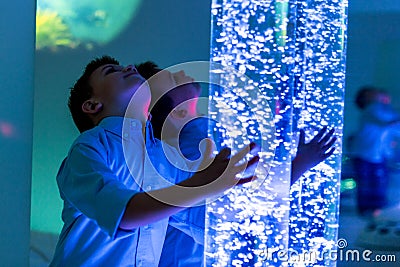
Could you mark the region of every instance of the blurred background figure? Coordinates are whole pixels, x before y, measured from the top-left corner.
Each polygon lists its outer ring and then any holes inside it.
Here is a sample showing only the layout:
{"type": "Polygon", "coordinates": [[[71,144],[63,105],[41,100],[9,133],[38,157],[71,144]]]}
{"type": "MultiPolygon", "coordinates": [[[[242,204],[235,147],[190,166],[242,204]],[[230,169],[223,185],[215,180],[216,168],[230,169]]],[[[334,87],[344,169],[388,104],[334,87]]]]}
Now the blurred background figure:
{"type": "Polygon", "coordinates": [[[361,113],[358,130],[349,138],[349,147],[356,177],[357,187],[357,210],[362,215],[378,215],[381,210],[389,205],[388,200],[389,170],[389,162],[396,162],[389,160],[394,158],[392,138],[394,135],[390,134],[393,130],[399,121],[400,117],[399,113],[392,107],[390,95],[383,90],[373,86],[362,86],[356,94],[355,102],[361,113]]]}

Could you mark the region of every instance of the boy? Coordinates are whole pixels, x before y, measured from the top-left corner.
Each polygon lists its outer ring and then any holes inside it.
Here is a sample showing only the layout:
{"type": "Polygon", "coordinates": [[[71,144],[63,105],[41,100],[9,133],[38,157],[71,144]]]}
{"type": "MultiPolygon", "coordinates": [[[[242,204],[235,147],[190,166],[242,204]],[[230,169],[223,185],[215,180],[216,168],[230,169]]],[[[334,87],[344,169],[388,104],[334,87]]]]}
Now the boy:
{"type": "MultiPolygon", "coordinates": [[[[86,67],[84,72],[71,90],[68,104],[74,121],[81,134],[73,144],[57,175],[57,182],[64,205],[62,216],[64,226],[60,235],[51,266],[158,266],[169,216],[205,200],[206,198],[216,196],[235,185],[250,182],[254,176],[238,179],[237,175],[258,162],[258,156],[253,157],[248,161],[238,164],[255,145],[250,144],[231,157],[229,149],[224,149],[213,159],[206,157],[202,166],[207,166],[187,179],[182,179],[182,175],[186,175],[171,164],[164,154],[161,143],[153,137],[151,127],[147,120],[151,96],[149,88],[133,66],[121,67],[118,61],[107,56],[92,60],[86,67]],[[161,188],[163,178],[173,184],[179,179],[179,184],[161,188]],[[129,148],[129,155],[125,153],[124,148],[129,148]]],[[[178,221],[182,231],[189,233],[194,231],[191,226],[178,221]]],[[[212,151],[211,142],[206,142],[205,155],[211,155],[212,151]]]]}
{"type": "Polygon", "coordinates": [[[400,114],[397,113],[390,104],[391,100],[389,95],[380,89],[372,86],[362,86],[356,94],[355,101],[356,105],[361,112],[361,119],[357,131],[351,138],[350,149],[353,159],[354,169],[357,177],[357,207],[359,214],[369,216],[387,206],[387,200],[389,177],[389,172],[387,164],[387,152],[390,152],[391,144],[384,140],[385,135],[388,134],[391,125],[400,121],[400,114]]]}
{"type": "MultiPolygon", "coordinates": [[[[152,122],[155,136],[178,148],[187,159],[195,161],[199,159],[200,155],[199,147],[200,141],[208,137],[207,128],[211,120],[197,113],[197,105],[201,90],[200,85],[182,71],[172,73],[167,70],[161,70],[154,62],[148,61],[137,66],[139,73],[148,80],[152,96],[152,122]]],[[[160,264],[160,266],[201,266],[203,260],[204,240],[198,238],[194,239],[173,226],[169,226],[160,264]],[[180,249],[173,249],[174,244],[179,244],[180,249]]],[[[333,146],[337,138],[333,137],[334,130],[327,131],[325,126],[309,143],[305,143],[305,132],[301,130],[296,156],[292,162],[292,183],[299,179],[302,174],[333,154],[333,146]]],[[[197,216],[197,227],[204,230],[205,212],[204,206],[192,208],[187,214],[177,214],[185,218],[191,218],[194,222],[197,216]]],[[[175,220],[175,216],[169,220],[175,220]]]]}

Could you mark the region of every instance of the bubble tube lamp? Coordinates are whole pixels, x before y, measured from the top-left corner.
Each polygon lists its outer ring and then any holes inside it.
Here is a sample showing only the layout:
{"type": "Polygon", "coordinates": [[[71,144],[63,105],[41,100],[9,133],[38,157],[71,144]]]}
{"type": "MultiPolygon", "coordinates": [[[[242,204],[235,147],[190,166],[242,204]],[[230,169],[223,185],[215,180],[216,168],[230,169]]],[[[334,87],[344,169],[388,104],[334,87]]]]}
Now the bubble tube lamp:
{"type": "Polygon", "coordinates": [[[334,266],[336,261],[323,252],[336,250],[339,208],[341,153],[341,142],[343,123],[345,68],[345,52],[347,25],[347,0],[260,0],[256,1],[236,0],[212,0],[212,23],[209,113],[211,118],[217,121],[218,129],[209,128],[211,134],[224,127],[226,135],[216,142],[232,147],[235,152],[249,140],[255,140],[261,148],[261,162],[255,171],[258,177],[257,181],[230,190],[219,198],[207,204],[205,251],[205,266],[334,266]],[[291,185],[290,180],[291,161],[296,153],[299,128],[305,129],[306,136],[311,137],[324,126],[334,127],[338,138],[334,155],[305,173],[298,181],[291,185]],[[310,255],[315,258],[301,258],[310,255]]]}

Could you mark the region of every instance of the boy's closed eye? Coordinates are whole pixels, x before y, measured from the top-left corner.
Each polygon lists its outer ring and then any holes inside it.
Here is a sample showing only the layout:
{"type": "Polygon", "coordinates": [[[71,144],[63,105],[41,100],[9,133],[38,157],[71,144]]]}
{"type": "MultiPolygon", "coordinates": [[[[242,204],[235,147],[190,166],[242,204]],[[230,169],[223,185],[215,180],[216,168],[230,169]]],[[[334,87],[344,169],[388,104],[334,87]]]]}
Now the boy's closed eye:
{"type": "Polygon", "coordinates": [[[122,67],[109,65],[110,66],[106,66],[103,68],[103,72],[105,76],[115,72],[123,70],[122,69],[122,67]]]}

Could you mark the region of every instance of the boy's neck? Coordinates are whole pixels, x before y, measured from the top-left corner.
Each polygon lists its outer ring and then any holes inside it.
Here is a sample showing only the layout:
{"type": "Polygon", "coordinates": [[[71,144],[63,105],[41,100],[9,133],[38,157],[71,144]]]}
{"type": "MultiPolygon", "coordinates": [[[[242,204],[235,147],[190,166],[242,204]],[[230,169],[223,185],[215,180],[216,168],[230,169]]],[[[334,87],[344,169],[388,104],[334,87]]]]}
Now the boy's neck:
{"type": "Polygon", "coordinates": [[[129,105],[124,115],[125,117],[133,119],[136,119],[142,122],[142,123],[144,126],[149,118],[148,105],[143,106],[139,108],[137,105],[129,105]]]}
{"type": "Polygon", "coordinates": [[[127,114],[124,116],[127,118],[139,120],[142,124],[142,125],[146,125],[146,121],[147,122],[149,118],[147,114],[147,116],[144,115],[140,116],[131,116],[127,114]]]}

